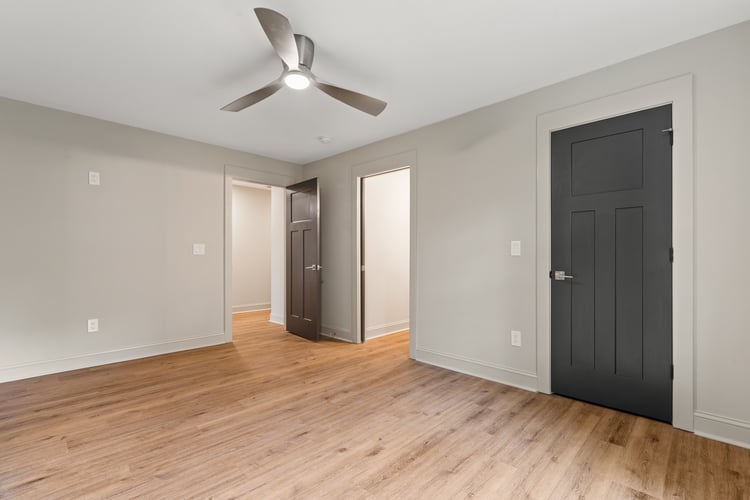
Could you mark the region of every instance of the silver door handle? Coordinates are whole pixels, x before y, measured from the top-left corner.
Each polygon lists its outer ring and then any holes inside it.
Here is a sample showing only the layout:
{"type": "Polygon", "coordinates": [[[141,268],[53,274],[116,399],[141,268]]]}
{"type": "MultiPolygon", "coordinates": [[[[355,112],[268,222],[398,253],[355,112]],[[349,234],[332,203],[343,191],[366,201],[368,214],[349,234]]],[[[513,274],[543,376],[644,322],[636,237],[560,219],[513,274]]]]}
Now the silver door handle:
{"type": "Polygon", "coordinates": [[[313,270],[313,271],[322,269],[322,266],[313,264],[313,265],[305,267],[304,269],[309,270],[313,270]]]}
{"type": "Polygon", "coordinates": [[[554,271],[554,279],[558,281],[563,281],[566,279],[573,279],[574,277],[575,276],[565,274],[565,271],[554,271]]]}

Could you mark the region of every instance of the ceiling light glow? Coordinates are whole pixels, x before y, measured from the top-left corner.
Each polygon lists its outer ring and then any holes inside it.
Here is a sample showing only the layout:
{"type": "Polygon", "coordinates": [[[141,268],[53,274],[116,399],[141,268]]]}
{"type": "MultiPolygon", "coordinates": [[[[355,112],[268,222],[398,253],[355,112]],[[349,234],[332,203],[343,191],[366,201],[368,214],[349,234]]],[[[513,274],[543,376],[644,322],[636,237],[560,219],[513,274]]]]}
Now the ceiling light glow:
{"type": "Polygon", "coordinates": [[[310,80],[307,76],[300,72],[294,71],[288,73],[284,78],[284,83],[290,88],[297,90],[301,90],[307,88],[310,84],[310,80]]]}

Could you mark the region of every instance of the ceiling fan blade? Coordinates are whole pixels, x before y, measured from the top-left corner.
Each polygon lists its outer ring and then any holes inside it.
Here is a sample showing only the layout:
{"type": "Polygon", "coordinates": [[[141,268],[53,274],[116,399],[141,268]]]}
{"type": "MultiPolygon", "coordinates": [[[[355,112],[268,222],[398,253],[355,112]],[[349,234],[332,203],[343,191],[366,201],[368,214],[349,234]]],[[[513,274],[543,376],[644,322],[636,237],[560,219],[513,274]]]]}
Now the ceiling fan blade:
{"type": "Polygon", "coordinates": [[[299,63],[299,56],[294,34],[290,22],[286,17],[279,13],[270,9],[264,8],[255,8],[254,10],[259,21],[273,48],[288,68],[294,70],[298,69],[299,63]]]}
{"type": "Polygon", "coordinates": [[[359,93],[321,82],[315,81],[314,84],[322,91],[334,98],[348,105],[373,116],[378,116],[387,106],[386,102],[359,93]]]}
{"type": "Polygon", "coordinates": [[[283,82],[279,79],[264,87],[240,98],[221,108],[221,110],[235,112],[240,111],[250,106],[255,104],[277,92],[283,85],[283,82]]]}

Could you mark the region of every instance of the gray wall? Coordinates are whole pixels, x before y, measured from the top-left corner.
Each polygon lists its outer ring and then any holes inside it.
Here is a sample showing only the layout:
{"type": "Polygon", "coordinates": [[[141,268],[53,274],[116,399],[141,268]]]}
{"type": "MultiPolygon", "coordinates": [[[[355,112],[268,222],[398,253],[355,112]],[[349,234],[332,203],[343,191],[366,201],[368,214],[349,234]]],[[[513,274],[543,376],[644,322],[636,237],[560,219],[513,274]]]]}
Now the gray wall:
{"type": "Polygon", "coordinates": [[[750,339],[746,312],[750,297],[743,267],[750,252],[750,232],[743,230],[750,211],[750,156],[746,145],[750,132],[750,23],[745,23],[640,57],[500,103],[452,119],[305,166],[305,177],[318,176],[321,182],[324,262],[340,263],[336,269],[327,268],[325,278],[323,322],[340,337],[353,337],[352,296],[353,249],[351,204],[353,184],[350,172],[352,166],[415,149],[417,154],[417,270],[417,351],[442,357],[444,365],[481,372],[487,366],[532,380],[536,373],[535,292],[536,116],[547,112],[688,73],[694,74],[696,281],[694,312],[696,324],[696,408],[704,417],[705,432],[750,445],[750,398],[748,394],[750,339]],[[520,258],[509,256],[510,240],[521,240],[524,253],[520,258]],[[510,347],[509,330],[522,331],[523,347],[510,347]]]}
{"type": "Polygon", "coordinates": [[[263,189],[233,184],[232,192],[232,312],[264,310],[271,308],[271,189],[263,189]]]}
{"type": "Polygon", "coordinates": [[[274,160],[0,98],[0,312],[0,381],[210,344],[224,342],[224,164],[300,176],[300,167],[274,160]],[[88,170],[101,172],[101,187],[88,186],[88,170]],[[100,333],[86,333],[87,318],[100,319],[100,333]],[[206,256],[192,256],[192,243],[206,243],[206,256]]]}

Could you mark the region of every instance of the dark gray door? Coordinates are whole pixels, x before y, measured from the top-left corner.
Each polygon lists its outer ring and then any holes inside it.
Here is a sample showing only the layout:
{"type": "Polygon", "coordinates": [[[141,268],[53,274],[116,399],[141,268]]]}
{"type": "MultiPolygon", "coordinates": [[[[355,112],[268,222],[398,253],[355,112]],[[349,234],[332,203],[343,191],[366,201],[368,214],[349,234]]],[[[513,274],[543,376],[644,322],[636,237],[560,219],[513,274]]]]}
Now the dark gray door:
{"type": "Polygon", "coordinates": [[[321,277],[319,235],[319,191],[317,179],[314,178],[288,187],[287,226],[287,331],[314,341],[319,341],[321,308],[321,277]]]}
{"type": "Polygon", "coordinates": [[[668,105],[555,132],[552,136],[552,236],[552,392],[669,422],[672,418],[672,285],[671,252],[672,238],[671,109],[668,105]],[[561,271],[555,280],[554,271],[561,271]]]}

